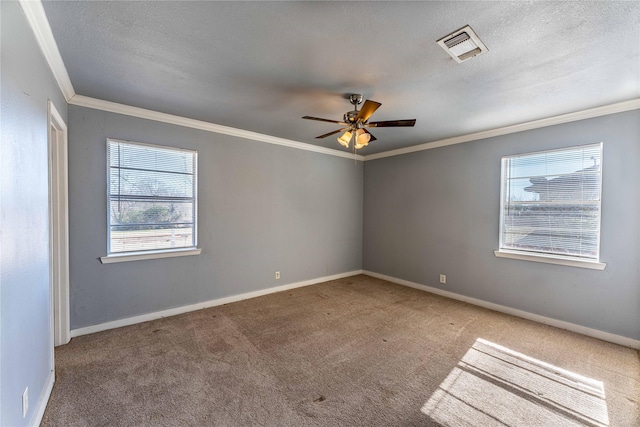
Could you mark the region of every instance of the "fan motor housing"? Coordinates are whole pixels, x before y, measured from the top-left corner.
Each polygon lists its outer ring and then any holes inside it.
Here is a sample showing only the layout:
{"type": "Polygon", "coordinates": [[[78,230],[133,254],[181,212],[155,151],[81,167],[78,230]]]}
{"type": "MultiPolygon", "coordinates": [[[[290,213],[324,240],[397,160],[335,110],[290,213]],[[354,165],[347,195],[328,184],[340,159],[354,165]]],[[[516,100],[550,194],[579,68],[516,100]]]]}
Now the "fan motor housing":
{"type": "Polygon", "coordinates": [[[353,110],[346,113],[345,113],[343,117],[345,122],[350,123],[355,123],[357,118],[358,112],[357,110],[353,110]]]}

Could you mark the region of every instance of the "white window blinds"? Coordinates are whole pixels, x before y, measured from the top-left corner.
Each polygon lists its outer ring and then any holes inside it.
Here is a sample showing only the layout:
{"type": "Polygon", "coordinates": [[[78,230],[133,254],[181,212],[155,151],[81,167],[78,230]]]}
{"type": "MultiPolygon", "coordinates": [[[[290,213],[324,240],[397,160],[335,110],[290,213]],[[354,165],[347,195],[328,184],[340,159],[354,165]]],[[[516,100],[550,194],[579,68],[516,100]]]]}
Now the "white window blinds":
{"type": "Polygon", "coordinates": [[[501,220],[500,249],[515,250],[599,260],[600,233],[602,153],[602,143],[563,149],[503,157],[502,162],[501,220]]]}
{"type": "Polygon", "coordinates": [[[120,253],[191,248],[196,248],[197,190],[197,153],[193,151],[108,139],[107,144],[108,179],[108,254],[120,253]]]}

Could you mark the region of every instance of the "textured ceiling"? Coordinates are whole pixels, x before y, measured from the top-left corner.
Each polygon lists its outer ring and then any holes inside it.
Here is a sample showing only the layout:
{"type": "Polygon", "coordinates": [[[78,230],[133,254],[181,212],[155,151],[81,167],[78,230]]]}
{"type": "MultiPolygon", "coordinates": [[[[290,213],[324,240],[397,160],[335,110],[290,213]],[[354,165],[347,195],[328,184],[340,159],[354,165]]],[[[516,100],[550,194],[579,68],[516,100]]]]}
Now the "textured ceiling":
{"type": "Polygon", "coordinates": [[[318,140],[313,137],[339,128],[333,124],[300,120],[304,114],[338,120],[351,106],[343,95],[356,92],[383,104],[370,120],[417,119],[416,127],[373,129],[378,140],[358,152],[365,155],[519,123],[640,97],[640,2],[455,2],[269,2],[43,1],[46,14],[76,93],[82,95],[341,150],[334,137],[318,140]],[[436,44],[436,40],[466,25],[471,25],[490,51],[459,65],[436,44]]]}

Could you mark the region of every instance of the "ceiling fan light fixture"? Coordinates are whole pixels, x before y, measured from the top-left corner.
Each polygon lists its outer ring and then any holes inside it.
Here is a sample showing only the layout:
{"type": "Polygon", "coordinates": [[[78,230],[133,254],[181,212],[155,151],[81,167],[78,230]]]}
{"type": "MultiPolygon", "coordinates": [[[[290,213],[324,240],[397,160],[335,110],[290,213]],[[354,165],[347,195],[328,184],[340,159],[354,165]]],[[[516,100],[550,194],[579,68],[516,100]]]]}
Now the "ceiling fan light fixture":
{"type": "Polygon", "coordinates": [[[352,134],[351,131],[346,131],[343,135],[338,138],[337,139],[337,140],[340,144],[346,148],[349,148],[349,144],[352,138],[352,134]]]}
{"type": "Polygon", "coordinates": [[[362,148],[368,145],[369,142],[372,136],[363,129],[358,129],[356,132],[356,137],[355,148],[358,149],[362,148]]]}
{"type": "Polygon", "coordinates": [[[365,128],[390,127],[411,127],[415,125],[416,119],[378,121],[370,122],[369,119],[374,112],[381,106],[381,103],[370,100],[366,101],[359,111],[356,106],[362,102],[362,95],[356,94],[352,94],[349,98],[350,102],[354,105],[355,109],[344,114],[344,121],[340,121],[310,116],[303,116],[302,119],[312,120],[338,124],[346,126],[342,128],[316,137],[316,139],[322,139],[346,130],[337,140],[339,144],[348,149],[353,138],[354,155],[356,150],[365,147],[372,141],[378,140],[365,128]]]}
{"type": "Polygon", "coordinates": [[[479,55],[489,50],[488,49],[469,25],[468,25],[438,40],[437,42],[447,53],[459,63],[463,62],[471,58],[479,55]]]}

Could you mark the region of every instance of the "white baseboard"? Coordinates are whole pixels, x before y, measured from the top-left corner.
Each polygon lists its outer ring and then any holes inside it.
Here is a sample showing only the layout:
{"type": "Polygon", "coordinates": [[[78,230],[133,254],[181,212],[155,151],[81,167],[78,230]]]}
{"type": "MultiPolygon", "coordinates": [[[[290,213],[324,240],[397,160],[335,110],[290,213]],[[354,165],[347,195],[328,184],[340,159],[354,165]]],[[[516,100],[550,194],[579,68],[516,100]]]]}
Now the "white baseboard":
{"type": "Polygon", "coordinates": [[[71,330],[71,337],[74,337],[149,321],[202,309],[226,304],[269,294],[343,278],[359,274],[364,274],[398,284],[429,292],[492,310],[556,327],[617,344],[636,349],[640,349],[640,341],[630,338],[555,319],[497,304],[402,279],[365,270],[355,270],[353,271],[308,280],[241,294],[141,315],[71,330]]]}
{"type": "Polygon", "coordinates": [[[34,415],[31,420],[30,427],[38,427],[41,423],[44,413],[52,391],[54,385],[55,379],[55,371],[50,371],[45,384],[45,387],[40,395],[34,415]]]}
{"type": "Polygon", "coordinates": [[[485,308],[533,321],[578,333],[605,341],[636,349],[640,349],[640,340],[638,340],[590,328],[568,322],[555,319],[497,304],[447,291],[437,288],[365,270],[361,273],[377,278],[405,286],[425,291],[485,308]]]}
{"type": "Polygon", "coordinates": [[[361,274],[362,269],[308,280],[241,294],[173,308],[103,323],[71,330],[70,333],[72,338],[88,334],[135,324],[181,314],[210,307],[222,305],[247,299],[315,284],[361,274]]]}

